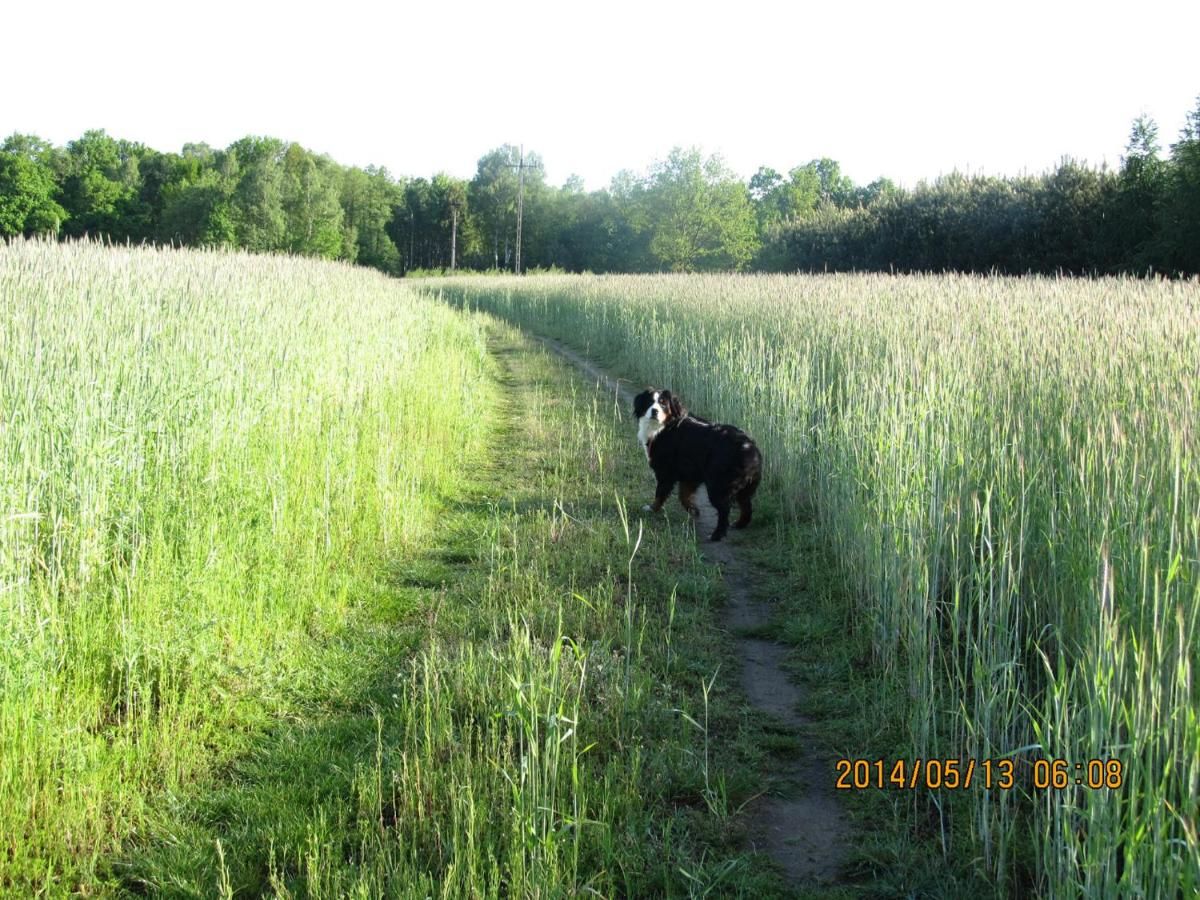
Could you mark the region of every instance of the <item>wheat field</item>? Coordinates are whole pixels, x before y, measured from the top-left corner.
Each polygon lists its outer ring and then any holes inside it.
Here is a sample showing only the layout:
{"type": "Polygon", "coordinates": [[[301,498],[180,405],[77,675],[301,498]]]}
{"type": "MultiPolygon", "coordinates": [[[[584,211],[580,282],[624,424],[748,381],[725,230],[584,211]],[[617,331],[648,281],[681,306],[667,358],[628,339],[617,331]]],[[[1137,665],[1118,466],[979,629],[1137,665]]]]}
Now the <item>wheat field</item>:
{"type": "Polygon", "coordinates": [[[1013,789],[942,791],[905,799],[938,821],[947,852],[970,855],[1003,892],[1037,889],[1055,896],[1163,896],[1200,890],[1200,691],[1194,679],[1200,655],[1200,288],[1195,281],[928,276],[839,275],[835,276],[601,276],[447,280],[429,283],[425,291],[462,307],[488,310],[606,361],[617,372],[682,393],[688,405],[717,420],[738,422],[756,438],[769,462],[765,489],[795,516],[815,514],[854,601],[846,620],[870,635],[875,672],[894,689],[909,740],[896,756],[963,760],[1012,759],[1017,776],[1013,789]],[[1113,772],[1112,782],[1089,787],[1089,773],[1113,772]]]}
{"type": "Polygon", "coordinates": [[[754,787],[743,770],[733,799],[711,792],[706,712],[688,706],[697,646],[721,652],[704,618],[715,584],[683,527],[652,528],[643,536],[621,498],[645,471],[624,419],[479,310],[564,341],[628,377],[673,388],[701,413],[746,427],[769,460],[761,501],[780,559],[802,551],[791,524],[815,521],[845,590],[845,626],[870,642],[869,667],[904,728],[892,758],[1014,762],[1014,786],[896,793],[898,815],[934,825],[945,855],[969,862],[1001,894],[1156,896],[1200,889],[1200,721],[1195,671],[1200,655],[1200,287],[1194,282],[945,276],[558,276],[427,281],[414,286],[345,266],[279,257],[15,241],[0,247],[0,893],[344,893],[551,894],[566,884],[607,894],[768,877],[729,845],[718,852],[678,824],[674,798],[691,794],[722,829],[754,787]],[[313,728],[300,694],[355,707],[352,719],[297,750],[284,723],[313,728]],[[392,575],[434,550],[454,562],[458,589],[417,580],[412,600],[392,575]],[[376,693],[348,689],[374,652],[387,675],[376,693]],[[357,656],[346,623],[377,643],[357,656]],[[255,758],[270,761],[260,785],[243,773],[255,758]],[[222,785],[217,814],[194,796],[222,785]]]}

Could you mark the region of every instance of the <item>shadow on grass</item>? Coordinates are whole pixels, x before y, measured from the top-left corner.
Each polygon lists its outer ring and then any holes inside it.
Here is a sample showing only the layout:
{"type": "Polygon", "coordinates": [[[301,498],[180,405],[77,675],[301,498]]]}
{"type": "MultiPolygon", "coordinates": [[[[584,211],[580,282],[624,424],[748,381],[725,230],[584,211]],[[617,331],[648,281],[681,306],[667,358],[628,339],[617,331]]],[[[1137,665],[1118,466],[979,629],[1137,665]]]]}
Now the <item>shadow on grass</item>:
{"type": "MultiPolygon", "coordinates": [[[[476,535],[486,532],[485,505],[469,500],[448,505],[446,517],[450,542],[395,563],[382,573],[341,630],[316,640],[302,687],[286,693],[267,715],[268,725],[254,740],[254,749],[221,761],[204,784],[185,796],[166,796],[149,817],[149,828],[124,856],[111,862],[109,879],[126,892],[164,896],[258,895],[285,892],[306,893],[308,851],[319,845],[321,856],[355,864],[365,831],[376,827],[377,810],[362,802],[362,781],[395,760],[380,759],[400,744],[404,723],[380,712],[392,708],[400,669],[441,626],[437,618],[449,591],[468,596],[478,579],[476,535]]],[[[211,735],[216,757],[221,757],[222,735],[211,735]]]]}

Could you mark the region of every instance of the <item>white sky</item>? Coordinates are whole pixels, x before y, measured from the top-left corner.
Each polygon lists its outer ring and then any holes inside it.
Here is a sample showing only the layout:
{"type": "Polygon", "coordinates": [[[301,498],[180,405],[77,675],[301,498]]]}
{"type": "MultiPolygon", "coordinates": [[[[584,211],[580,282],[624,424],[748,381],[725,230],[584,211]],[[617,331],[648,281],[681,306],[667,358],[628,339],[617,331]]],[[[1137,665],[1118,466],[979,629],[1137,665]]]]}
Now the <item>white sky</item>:
{"type": "Polygon", "coordinates": [[[519,0],[510,2],[338,3],[142,0],[6,0],[0,19],[0,138],[16,131],[37,134],[61,145],[92,127],[169,152],[195,140],[222,147],[249,133],[291,139],[349,165],[384,164],[394,175],[473,174],[478,157],[507,141],[541,153],[551,184],[578,172],[593,190],[623,167],[641,171],[677,144],[719,153],[744,178],[765,163],[782,171],[820,156],[833,157],[858,184],[884,174],[906,185],[956,169],[999,174],[1043,171],[1064,155],[1117,166],[1135,115],[1155,117],[1165,151],[1200,95],[1200,3],[1194,0],[942,2],[702,2],[519,0]]]}

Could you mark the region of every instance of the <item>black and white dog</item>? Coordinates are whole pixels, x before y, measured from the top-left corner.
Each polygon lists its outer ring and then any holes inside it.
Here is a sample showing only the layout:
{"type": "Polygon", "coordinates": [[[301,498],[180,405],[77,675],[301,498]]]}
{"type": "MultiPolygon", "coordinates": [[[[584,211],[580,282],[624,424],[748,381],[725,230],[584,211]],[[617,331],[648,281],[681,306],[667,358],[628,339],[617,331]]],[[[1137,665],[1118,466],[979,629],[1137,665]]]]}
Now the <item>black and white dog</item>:
{"type": "Polygon", "coordinates": [[[659,512],[676,484],[680,484],[680,502],[691,516],[699,515],[692,497],[702,483],[718,516],[717,525],[711,536],[711,541],[721,541],[728,529],[731,503],[736,501],[741,515],[732,527],[741,529],[750,523],[752,512],[751,500],[761,480],[762,456],[754,442],[741,430],[731,425],[714,424],[689,414],[678,399],[667,390],[649,389],[635,396],[633,410],[638,423],[638,436],[657,479],[655,499],[645,510],[659,512]]]}

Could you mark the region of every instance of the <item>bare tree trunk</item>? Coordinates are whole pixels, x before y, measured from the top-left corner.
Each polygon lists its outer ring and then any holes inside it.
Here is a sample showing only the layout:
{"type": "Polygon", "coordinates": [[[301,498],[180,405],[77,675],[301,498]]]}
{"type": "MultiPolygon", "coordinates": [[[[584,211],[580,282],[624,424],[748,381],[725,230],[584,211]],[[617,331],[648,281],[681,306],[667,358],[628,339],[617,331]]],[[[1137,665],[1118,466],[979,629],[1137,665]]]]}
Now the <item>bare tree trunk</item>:
{"type": "Polygon", "coordinates": [[[452,210],[452,232],[450,258],[450,272],[455,271],[456,265],[456,243],[457,221],[457,209],[452,210]]]}
{"type": "Polygon", "coordinates": [[[515,274],[521,275],[521,246],[523,211],[523,189],[524,175],[523,148],[522,146],[518,176],[518,194],[516,228],[515,261],[515,274]]]}

